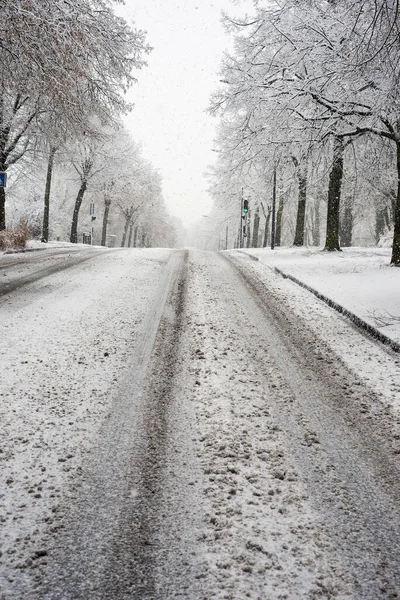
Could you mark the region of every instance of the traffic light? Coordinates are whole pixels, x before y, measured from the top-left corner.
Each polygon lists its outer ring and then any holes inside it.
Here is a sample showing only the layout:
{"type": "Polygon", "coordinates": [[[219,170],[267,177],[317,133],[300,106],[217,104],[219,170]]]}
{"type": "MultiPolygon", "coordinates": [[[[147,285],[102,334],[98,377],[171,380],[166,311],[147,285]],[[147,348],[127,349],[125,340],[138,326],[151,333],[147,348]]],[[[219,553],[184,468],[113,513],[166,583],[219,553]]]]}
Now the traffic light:
{"type": "Polygon", "coordinates": [[[245,199],[243,205],[243,211],[246,215],[248,213],[249,209],[249,201],[245,199]]]}

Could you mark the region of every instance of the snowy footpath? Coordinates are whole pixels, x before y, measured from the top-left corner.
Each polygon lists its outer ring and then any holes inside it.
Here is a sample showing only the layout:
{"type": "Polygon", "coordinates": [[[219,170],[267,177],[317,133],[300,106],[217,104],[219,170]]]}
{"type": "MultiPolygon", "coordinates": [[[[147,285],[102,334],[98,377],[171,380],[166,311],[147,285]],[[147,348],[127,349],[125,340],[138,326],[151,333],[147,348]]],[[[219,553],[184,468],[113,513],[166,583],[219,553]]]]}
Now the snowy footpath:
{"type": "Polygon", "coordinates": [[[400,595],[400,468],[400,355],[371,337],[305,289],[279,273],[291,275],[377,327],[395,341],[400,341],[400,269],[389,268],[389,251],[353,249],[333,255],[303,250],[209,252],[159,249],[114,250],[55,247],[42,252],[0,256],[0,315],[2,370],[0,393],[0,600],[212,600],[240,600],[395,599],[400,595]]]}
{"type": "Polygon", "coordinates": [[[279,248],[273,251],[266,249],[248,249],[240,251],[255,257],[264,265],[295,278],[357,316],[396,342],[400,342],[400,280],[399,269],[390,267],[391,248],[345,248],[340,252],[329,253],[310,248],[279,248]]]}

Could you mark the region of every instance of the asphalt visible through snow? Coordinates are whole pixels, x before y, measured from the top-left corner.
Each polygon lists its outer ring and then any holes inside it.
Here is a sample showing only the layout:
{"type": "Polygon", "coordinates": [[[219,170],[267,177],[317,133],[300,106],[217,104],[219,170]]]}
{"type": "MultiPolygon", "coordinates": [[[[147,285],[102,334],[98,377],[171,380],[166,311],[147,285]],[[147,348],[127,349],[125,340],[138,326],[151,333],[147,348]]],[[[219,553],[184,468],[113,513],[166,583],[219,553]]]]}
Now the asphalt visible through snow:
{"type": "Polygon", "coordinates": [[[251,599],[259,600],[336,598],[376,600],[400,597],[400,493],[399,488],[400,420],[361,379],[343,364],[325,339],[289,309],[284,292],[272,284],[279,276],[271,273],[271,286],[266,286],[244,256],[233,258],[216,252],[172,251],[129,355],[129,375],[119,382],[107,414],[92,441],[90,457],[82,461],[83,482],[73,501],[68,500],[59,529],[52,534],[53,545],[39,566],[27,597],[36,600],[168,600],[251,599]]]}

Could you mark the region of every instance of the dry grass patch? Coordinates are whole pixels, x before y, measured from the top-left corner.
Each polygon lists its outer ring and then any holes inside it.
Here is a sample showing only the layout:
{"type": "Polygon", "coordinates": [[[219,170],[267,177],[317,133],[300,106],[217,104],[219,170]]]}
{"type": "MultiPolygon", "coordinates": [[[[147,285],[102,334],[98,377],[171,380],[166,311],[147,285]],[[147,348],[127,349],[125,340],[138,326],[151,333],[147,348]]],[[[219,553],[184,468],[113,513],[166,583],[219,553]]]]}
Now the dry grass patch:
{"type": "Polygon", "coordinates": [[[29,226],[27,222],[23,222],[18,227],[10,228],[0,231],[0,250],[3,250],[13,248],[25,248],[27,242],[29,238],[29,226]]]}

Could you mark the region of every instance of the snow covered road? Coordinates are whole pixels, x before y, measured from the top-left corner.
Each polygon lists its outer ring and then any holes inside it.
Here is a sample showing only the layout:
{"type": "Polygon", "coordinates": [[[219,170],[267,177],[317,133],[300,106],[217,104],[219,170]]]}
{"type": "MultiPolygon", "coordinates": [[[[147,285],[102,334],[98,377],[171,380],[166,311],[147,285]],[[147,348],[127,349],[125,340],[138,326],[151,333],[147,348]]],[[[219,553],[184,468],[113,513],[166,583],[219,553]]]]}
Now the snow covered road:
{"type": "Polygon", "coordinates": [[[73,246],[57,248],[44,248],[43,253],[38,251],[32,252],[18,252],[9,254],[5,254],[0,262],[0,267],[2,270],[2,278],[0,281],[0,296],[7,294],[30,283],[38,281],[52,274],[94,258],[100,252],[104,255],[108,250],[79,245],[75,247],[73,246]]]}
{"type": "Polygon", "coordinates": [[[400,494],[399,490],[400,422],[399,406],[400,380],[398,356],[371,340],[306,291],[246,257],[196,251],[144,250],[115,250],[18,288],[0,301],[3,372],[1,418],[1,517],[0,599],[187,599],[387,599],[400,597],[400,494]]]}

